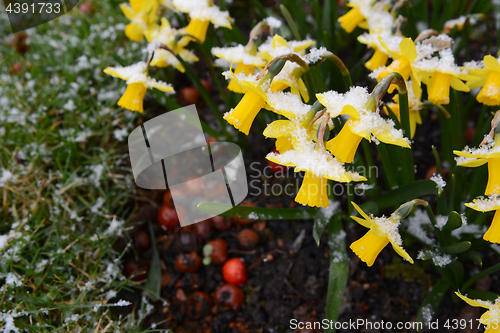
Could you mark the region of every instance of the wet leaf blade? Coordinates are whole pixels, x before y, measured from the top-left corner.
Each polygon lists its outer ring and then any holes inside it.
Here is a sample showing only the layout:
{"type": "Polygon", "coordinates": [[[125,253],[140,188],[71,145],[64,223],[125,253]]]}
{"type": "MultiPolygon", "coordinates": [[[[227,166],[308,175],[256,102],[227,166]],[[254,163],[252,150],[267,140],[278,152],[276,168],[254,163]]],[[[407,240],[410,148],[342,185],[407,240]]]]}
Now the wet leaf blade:
{"type": "Polygon", "coordinates": [[[316,215],[318,210],[313,208],[262,208],[258,207],[236,206],[232,207],[226,204],[206,202],[198,205],[198,209],[203,212],[214,215],[219,215],[224,217],[245,219],[262,220],[271,220],[294,219],[312,219],[316,215]],[[219,212],[224,211],[223,214],[219,212]]]}
{"type": "MultiPolygon", "coordinates": [[[[330,269],[327,296],[327,300],[325,317],[330,320],[337,321],[339,315],[344,293],[346,289],[349,272],[349,263],[346,246],[345,235],[342,224],[342,214],[336,214],[328,226],[330,253],[330,269]]],[[[331,333],[335,332],[335,329],[328,329],[324,332],[331,333]]]]}
{"type": "MultiPolygon", "coordinates": [[[[155,243],[153,241],[151,248],[152,253],[151,262],[148,273],[147,277],[147,281],[144,288],[149,294],[153,299],[158,299],[160,296],[161,284],[161,271],[158,251],[155,243]]],[[[151,241],[155,239],[152,227],[151,222],[148,223],[151,241]]]]}
{"type": "Polygon", "coordinates": [[[425,298],[420,307],[417,316],[417,321],[421,323],[424,328],[427,323],[425,316],[428,313],[429,309],[432,314],[438,307],[441,302],[444,295],[449,288],[449,284],[443,279],[441,279],[435,284],[429,294],[425,298]]]}

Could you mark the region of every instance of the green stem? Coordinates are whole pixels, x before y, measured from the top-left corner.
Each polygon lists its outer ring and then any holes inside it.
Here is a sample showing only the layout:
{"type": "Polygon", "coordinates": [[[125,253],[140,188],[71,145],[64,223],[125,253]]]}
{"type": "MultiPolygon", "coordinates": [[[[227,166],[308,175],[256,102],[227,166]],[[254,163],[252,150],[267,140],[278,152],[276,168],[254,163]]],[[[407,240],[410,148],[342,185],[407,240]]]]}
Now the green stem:
{"type": "Polygon", "coordinates": [[[398,183],[395,176],[395,171],[390,158],[387,152],[387,150],[384,143],[380,143],[377,147],[382,163],[385,173],[386,178],[389,185],[390,189],[393,189],[398,187],[398,183]]]}
{"type": "Polygon", "coordinates": [[[217,75],[215,71],[213,66],[212,59],[203,45],[197,44],[201,52],[206,63],[210,73],[217,86],[220,93],[222,99],[225,101],[226,99],[227,94],[219,79],[221,75],[217,75]]]}
{"type": "Polygon", "coordinates": [[[296,40],[300,40],[302,39],[298,28],[290,13],[286,7],[282,4],[281,3],[280,8],[280,9],[293,35],[296,40]]]}
{"type": "MultiPolygon", "coordinates": [[[[343,298],[347,285],[349,270],[349,262],[347,254],[345,236],[342,225],[342,219],[340,214],[336,215],[328,226],[328,230],[330,249],[330,267],[325,316],[328,320],[337,321],[340,311],[343,298]]],[[[332,333],[336,331],[333,328],[325,330],[326,333],[332,333]]]]}

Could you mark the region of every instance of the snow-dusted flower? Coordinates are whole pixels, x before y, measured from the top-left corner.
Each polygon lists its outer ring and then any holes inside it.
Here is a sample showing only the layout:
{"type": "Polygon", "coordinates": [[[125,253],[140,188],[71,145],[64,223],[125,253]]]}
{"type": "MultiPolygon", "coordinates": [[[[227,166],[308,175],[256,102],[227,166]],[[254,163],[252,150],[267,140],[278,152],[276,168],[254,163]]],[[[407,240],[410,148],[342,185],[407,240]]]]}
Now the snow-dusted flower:
{"type": "Polygon", "coordinates": [[[488,309],[480,318],[479,320],[482,324],[486,326],[485,333],[490,333],[499,332],[500,318],[500,296],[494,302],[475,299],[471,299],[463,295],[459,292],[455,292],[456,295],[464,301],[471,306],[476,307],[482,307],[488,309]]]}
{"type": "Polygon", "coordinates": [[[478,198],[474,199],[472,203],[466,203],[465,205],[470,208],[481,212],[496,211],[492,222],[490,226],[482,238],[493,243],[500,243],[500,197],[496,194],[485,198],[483,197],[478,198]]]}
{"type": "MultiPolygon", "coordinates": [[[[290,87],[292,94],[300,94],[305,102],[308,102],[309,98],[308,91],[301,77],[304,72],[304,68],[293,62],[287,62],[282,70],[274,79],[271,86],[272,91],[281,91],[289,87],[290,87]]],[[[286,54],[294,53],[300,56],[304,54],[302,51],[316,43],[311,40],[306,40],[298,43],[288,42],[282,37],[278,35],[275,35],[272,40],[272,49],[263,46],[264,44],[259,47],[259,55],[263,57],[268,61],[270,61],[276,57],[286,54]]]]}
{"type": "MultiPolygon", "coordinates": [[[[391,37],[385,40],[379,37],[380,44],[386,49],[393,60],[389,66],[381,68],[376,72],[378,82],[393,72],[399,72],[405,81],[411,77],[414,91],[418,94],[420,89],[420,80],[415,70],[414,63],[418,56],[417,48],[411,38],[402,39],[397,45],[397,42],[401,39],[397,37],[391,37]],[[398,45],[397,49],[394,47],[398,45]]],[[[396,85],[391,85],[388,91],[390,93],[395,89],[396,85]]]]}
{"type": "Polygon", "coordinates": [[[488,163],[488,183],[485,191],[485,195],[500,194],[500,111],[497,112],[492,122],[492,132],[484,139],[482,146],[479,148],[471,148],[467,147],[462,151],[454,151],[454,154],[460,156],[456,159],[459,166],[472,167],[477,167],[488,163]]]}
{"type": "Polygon", "coordinates": [[[345,14],[337,19],[339,20],[341,26],[346,32],[351,33],[355,28],[359,26],[362,28],[368,28],[366,21],[367,13],[372,10],[372,4],[375,2],[372,0],[351,0],[347,5],[352,8],[345,14]]]}
{"type": "Polygon", "coordinates": [[[413,264],[413,260],[409,255],[402,247],[402,240],[398,230],[401,220],[410,212],[414,205],[419,203],[413,201],[403,205],[396,211],[388,217],[375,217],[372,215],[368,216],[358,205],[352,202],[354,207],[363,218],[352,216],[350,217],[363,226],[370,229],[362,238],[351,244],[350,247],[359,258],[369,266],[372,266],[376,258],[383,248],[390,243],[396,252],[405,260],[413,264]],[[399,212],[404,209],[404,213],[399,212]],[[410,211],[406,210],[411,207],[410,211]]]}
{"type": "Polygon", "coordinates": [[[467,73],[467,69],[462,69],[456,65],[451,48],[446,48],[439,51],[439,55],[431,58],[427,58],[417,61],[414,66],[416,70],[417,70],[422,81],[427,86],[428,100],[436,104],[448,104],[450,101],[449,92],[451,87],[456,90],[467,92],[471,90],[462,80],[472,81],[476,79],[467,73]]]}
{"type": "Polygon", "coordinates": [[[397,39],[400,42],[403,38],[398,36],[394,36],[389,33],[381,35],[367,32],[357,37],[359,42],[368,46],[375,50],[371,58],[365,63],[365,67],[373,72],[377,68],[385,66],[389,58],[389,52],[380,42],[380,40],[393,40],[397,39]]]}
{"type": "Polygon", "coordinates": [[[483,104],[491,106],[500,105],[500,58],[495,58],[490,55],[486,55],[481,63],[470,62],[463,65],[467,69],[469,74],[480,79],[476,81],[467,82],[467,86],[471,89],[483,87],[477,96],[477,101],[483,104]]]}
{"type": "MultiPolygon", "coordinates": [[[[211,51],[213,55],[230,63],[236,63],[234,74],[242,73],[246,75],[251,75],[255,73],[256,68],[263,68],[267,63],[266,59],[257,55],[257,51],[253,43],[248,48],[241,44],[233,47],[214,47],[211,51]]],[[[239,85],[233,80],[231,80],[227,88],[231,91],[238,93],[245,93],[246,90],[239,85]]]]}
{"type": "Polygon", "coordinates": [[[345,163],[351,163],[354,159],[356,151],[362,139],[365,138],[371,142],[373,136],[377,139],[385,143],[397,145],[408,148],[410,147],[410,143],[408,139],[404,137],[402,131],[396,129],[393,121],[384,119],[380,115],[378,110],[369,110],[366,105],[370,97],[365,87],[352,87],[346,94],[340,94],[334,91],[330,91],[315,95],[318,99],[327,109],[327,111],[332,118],[340,114],[349,115],[349,119],[337,136],[327,142],[326,147],[329,151],[341,161],[345,163]]]}
{"type": "Polygon", "coordinates": [[[120,106],[133,111],[143,112],[143,99],[148,88],[155,88],[164,92],[173,92],[174,90],[171,85],[161,81],[158,81],[148,76],[146,63],[140,62],[133,65],[124,67],[109,67],[103,70],[105,73],[110,75],[127,81],[127,88],[125,92],[118,102],[117,104],[120,106]]]}
{"type": "Polygon", "coordinates": [[[166,18],[162,18],[160,28],[150,29],[146,30],[144,34],[147,40],[153,47],[154,55],[150,65],[157,67],[166,67],[171,65],[181,72],[185,71],[184,67],[171,51],[159,47],[163,45],[167,47],[182,58],[185,62],[192,63],[198,61],[198,57],[190,50],[186,49],[176,41],[177,31],[171,28],[170,24],[166,18]]]}
{"type": "Polygon", "coordinates": [[[120,7],[126,18],[131,21],[125,28],[125,33],[128,38],[133,41],[138,42],[142,41],[144,37],[144,33],[147,29],[151,29],[157,27],[156,25],[158,4],[157,0],[131,0],[129,4],[120,4],[120,7]]]}
{"type": "Polygon", "coordinates": [[[188,37],[184,39],[186,41],[180,41],[180,45],[187,44],[191,40],[198,41],[202,44],[205,40],[208,27],[210,23],[213,23],[215,27],[224,27],[231,29],[232,19],[227,11],[221,11],[219,7],[215,6],[211,0],[173,0],[172,5],[180,11],[189,14],[190,21],[184,32],[193,37],[188,37]]]}
{"type": "Polygon", "coordinates": [[[227,78],[231,79],[246,91],[243,97],[235,108],[225,113],[223,118],[241,132],[247,135],[256,116],[265,104],[267,99],[266,92],[270,87],[271,79],[267,78],[262,78],[258,81],[255,75],[236,74],[231,71],[227,71],[222,74],[227,78]]]}
{"type": "MultiPolygon", "coordinates": [[[[327,180],[331,179],[339,182],[362,181],[367,179],[357,173],[345,170],[343,162],[341,162],[329,152],[325,150],[318,149],[318,145],[314,138],[315,133],[314,128],[310,123],[316,113],[313,111],[305,112],[304,108],[295,108],[296,112],[294,117],[289,120],[279,120],[272,123],[268,126],[264,132],[265,137],[279,138],[290,138],[291,144],[287,150],[276,153],[272,152],[265,157],[269,160],[280,165],[296,167],[294,172],[305,171],[304,180],[295,199],[298,203],[305,205],[321,207],[327,207],[329,204],[327,193],[327,180]]],[[[276,100],[270,99],[270,105],[276,108],[276,100]]],[[[294,109],[290,108],[289,112],[278,112],[289,115],[294,109]]],[[[286,103],[291,99],[281,98],[282,102],[286,103]]],[[[281,109],[287,109],[286,105],[281,107],[281,109]]],[[[290,106],[294,105],[290,102],[290,106]]]]}

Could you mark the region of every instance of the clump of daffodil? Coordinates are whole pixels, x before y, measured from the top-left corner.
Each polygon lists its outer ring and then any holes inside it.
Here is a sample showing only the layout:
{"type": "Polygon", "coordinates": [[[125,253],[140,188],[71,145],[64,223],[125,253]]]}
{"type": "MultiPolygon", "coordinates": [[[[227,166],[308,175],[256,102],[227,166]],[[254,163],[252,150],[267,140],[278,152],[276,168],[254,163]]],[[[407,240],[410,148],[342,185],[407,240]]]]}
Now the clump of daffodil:
{"type": "Polygon", "coordinates": [[[484,233],[483,239],[490,242],[495,243],[500,243],[500,198],[499,194],[494,194],[486,198],[482,197],[474,199],[472,203],[466,203],[465,205],[470,208],[479,211],[484,212],[495,211],[494,217],[490,226],[485,234],[484,233]]]}
{"type": "Polygon", "coordinates": [[[469,305],[475,307],[482,307],[488,309],[480,318],[479,320],[482,324],[486,326],[485,333],[490,333],[499,332],[500,328],[500,296],[494,302],[475,299],[471,299],[463,295],[459,292],[455,292],[455,294],[469,305]]]}
{"type": "Polygon", "coordinates": [[[415,199],[402,205],[393,213],[388,217],[375,217],[372,215],[368,216],[358,205],[352,202],[353,206],[363,218],[352,216],[350,217],[363,226],[370,229],[363,237],[356,242],[352,243],[350,247],[359,258],[369,266],[372,266],[375,260],[384,247],[390,243],[396,252],[405,260],[413,264],[413,260],[409,255],[402,247],[402,240],[398,230],[401,220],[407,216],[413,209],[415,205],[427,205],[427,202],[419,199],[415,199]]]}
{"type": "Polygon", "coordinates": [[[177,31],[171,28],[170,24],[166,18],[161,18],[161,27],[159,28],[147,30],[144,33],[147,40],[153,47],[154,55],[150,64],[151,66],[160,67],[167,67],[171,65],[181,72],[185,72],[185,68],[175,56],[172,52],[179,55],[185,62],[192,63],[198,61],[198,57],[190,50],[188,50],[183,47],[176,41],[177,31]],[[161,46],[166,46],[166,48],[161,48],[161,46]]]}
{"type": "Polygon", "coordinates": [[[153,29],[157,27],[156,20],[157,22],[157,16],[158,4],[157,0],[131,0],[129,4],[120,4],[120,7],[126,18],[132,21],[125,27],[125,33],[128,38],[133,41],[138,42],[142,41],[144,37],[144,32],[149,29],[153,29]]]}
{"type": "Polygon", "coordinates": [[[488,183],[485,191],[485,195],[500,195],[500,111],[497,112],[492,122],[492,130],[484,139],[479,148],[471,148],[467,147],[462,151],[454,151],[454,154],[460,156],[456,160],[458,166],[473,167],[477,167],[488,163],[488,183]]]}
{"type": "Polygon", "coordinates": [[[351,163],[354,159],[356,151],[363,137],[371,142],[372,136],[385,143],[397,145],[408,148],[410,148],[410,141],[404,137],[402,131],[396,129],[393,121],[384,119],[380,115],[375,100],[375,96],[369,94],[365,87],[352,87],[346,94],[340,94],[334,91],[322,93],[315,95],[318,99],[327,109],[328,114],[333,118],[341,114],[350,116],[337,136],[327,142],[326,147],[329,151],[341,161],[345,163],[351,163]]]}
{"type": "MultiPolygon", "coordinates": [[[[315,135],[317,127],[322,125],[310,124],[315,118],[316,111],[324,107],[317,102],[312,108],[302,103],[298,97],[288,93],[271,93],[269,100],[270,107],[278,113],[287,117],[291,120],[278,120],[270,124],[263,133],[267,137],[279,138],[290,137],[291,147],[282,153],[271,153],[266,156],[268,160],[281,165],[295,167],[295,172],[304,171],[305,173],[303,182],[295,199],[298,203],[315,207],[329,207],[329,202],[327,192],[327,183],[328,179],[341,182],[362,181],[367,179],[354,172],[346,171],[342,163],[322,147],[324,139],[320,143],[315,135]]],[[[325,126],[329,120],[322,116],[321,123],[325,126]]],[[[318,132],[322,132],[321,128],[318,132]]]]}
{"type": "Polygon", "coordinates": [[[224,114],[223,118],[241,132],[247,135],[254,120],[258,113],[264,106],[266,104],[267,98],[266,92],[270,89],[272,80],[282,69],[287,59],[278,59],[272,63],[269,67],[265,69],[258,75],[246,75],[242,73],[236,74],[231,71],[227,71],[222,74],[227,78],[225,79],[233,79],[242,89],[246,91],[243,97],[235,108],[224,114]],[[262,76],[261,74],[265,72],[262,76]]]}
{"type": "Polygon", "coordinates": [[[125,67],[109,67],[103,70],[105,73],[110,75],[127,81],[127,87],[125,92],[120,99],[117,104],[122,107],[134,111],[143,112],[143,99],[148,88],[155,88],[164,92],[173,92],[174,90],[171,85],[154,79],[149,77],[147,71],[147,64],[143,62],[140,62],[133,65],[125,67]]]}
{"type": "MultiPolygon", "coordinates": [[[[309,94],[305,85],[301,77],[303,73],[309,70],[308,65],[303,65],[293,62],[287,62],[282,70],[274,79],[270,88],[274,91],[280,91],[290,87],[292,93],[296,94],[300,94],[305,102],[308,102],[309,98],[309,94]]],[[[268,61],[286,54],[294,54],[300,57],[304,54],[302,51],[316,43],[311,40],[307,40],[299,42],[288,42],[279,35],[275,35],[272,40],[272,49],[270,49],[266,43],[262,44],[259,48],[259,55],[263,57],[268,61]]]]}
{"type": "Polygon", "coordinates": [[[180,11],[188,14],[190,18],[190,21],[184,32],[185,34],[190,35],[180,41],[181,45],[185,45],[191,40],[202,43],[205,41],[209,24],[213,23],[215,27],[223,27],[231,29],[232,19],[227,11],[221,11],[220,8],[214,5],[212,0],[173,0],[172,5],[180,11]]]}
{"type": "MultiPolygon", "coordinates": [[[[230,63],[237,64],[233,74],[243,73],[245,75],[251,75],[255,73],[256,68],[262,68],[268,63],[264,58],[257,55],[257,49],[255,43],[251,42],[248,46],[240,45],[229,47],[214,47],[211,51],[213,55],[230,63]]],[[[233,80],[231,80],[227,88],[231,91],[238,93],[246,93],[245,89],[239,85],[233,80]]]]}
{"type": "Polygon", "coordinates": [[[373,10],[373,4],[376,2],[372,0],[350,0],[347,5],[351,8],[347,13],[340,17],[338,19],[342,28],[347,32],[350,33],[358,26],[364,29],[368,29],[368,25],[365,18],[369,17],[370,12],[373,10]]]}
{"type": "Polygon", "coordinates": [[[472,76],[468,75],[466,69],[462,69],[456,65],[451,48],[446,48],[439,51],[439,56],[419,60],[414,65],[419,74],[423,83],[427,86],[428,100],[436,104],[448,104],[450,101],[449,94],[451,86],[455,90],[467,92],[471,90],[462,80],[472,81],[476,79],[472,76]]]}
{"type": "MultiPolygon", "coordinates": [[[[413,139],[416,129],[416,124],[422,124],[422,120],[421,118],[420,111],[423,107],[423,103],[421,100],[421,90],[419,90],[417,95],[413,92],[412,83],[411,81],[408,81],[407,87],[408,91],[409,113],[411,136],[410,138],[413,139]]],[[[399,96],[398,94],[393,97],[394,103],[387,103],[388,106],[395,115],[401,121],[400,115],[399,96]]],[[[385,107],[384,109],[388,115],[389,113],[385,107]]]]}
{"type": "Polygon", "coordinates": [[[490,55],[486,55],[483,60],[484,61],[478,63],[474,62],[465,63],[463,67],[467,68],[469,74],[480,79],[476,81],[467,82],[467,86],[471,89],[483,87],[477,96],[477,101],[483,104],[491,106],[500,105],[500,58],[495,58],[490,55]]]}

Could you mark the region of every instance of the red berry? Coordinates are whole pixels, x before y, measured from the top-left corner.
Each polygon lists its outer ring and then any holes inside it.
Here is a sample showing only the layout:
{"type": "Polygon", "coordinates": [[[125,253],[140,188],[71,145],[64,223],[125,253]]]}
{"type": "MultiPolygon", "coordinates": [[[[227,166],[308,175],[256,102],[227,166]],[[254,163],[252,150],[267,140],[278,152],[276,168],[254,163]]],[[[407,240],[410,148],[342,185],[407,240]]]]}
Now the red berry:
{"type": "Polygon", "coordinates": [[[15,48],[18,53],[23,54],[27,52],[28,51],[28,47],[26,43],[26,40],[28,36],[26,33],[16,33],[9,43],[9,45],[13,48],[15,48]]]}
{"type": "Polygon", "coordinates": [[[228,259],[227,254],[227,243],[225,240],[218,238],[220,239],[215,239],[207,243],[207,245],[211,245],[212,251],[208,256],[211,260],[211,264],[212,263],[216,265],[220,265],[224,264],[227,260],[228,259]]]}
{"type": "MultiPolygon", "coordinates": [[[[284,166],[271,161],[266,159],[268,166],[274,174],[275,173],[286,173],[288,168],[287,166],[284,166]]],[[[278,150],[277,151],[276,149],[272,151],[273,153],[280,154],[278,150]]]]}
{"type": "Polygon", "coordinates": [[[79,7],[81,13],[84,14],[89,14],[93,13],[94,10],[92,4],[87,2],[83,2],[85,3],[81,3],[79,7]]]}
{"type": "Polygon", "coordinates": [[[149,265],[146,261],[143,261],[139,263],[132,259],[129,259],[125,264],[123,271],[123,273],[126,277],[130,277],[133,276],[131,280],[137,281],[142,280],[146,278],[149,265]]]}
{"type": "Polygon", "coordinates": [[[190,318],[196,319],[200,319],[211,313],[212,301],[209,295],[202,291],[196,291],[190,295],[187,305],[187,313],[190,318]]]}
{"type": "Polygon", "coordinates": [[[195,230],[197,235],[204,239],[209,239],[212,233],[212,222],[209,220],[204,220],[206,221],[202,221],[195,224],[195,230]]]}
{"type": "Polygon", "coordinates": [[[227,218],[219,216],[215,216],[211,218],[211,220],[215,228],[220,231],[225,231],[230,229],[232,224],[230,218],[227,218]]]}
{"type": "Polygon", "coordinates": [[[248,279],[247,270],[245,265],[243,261],[239,258],[232,258],[226,262],[222,268],[222,272],[224,280],[229,283],[239,286],[245,283],[248,279]]]}
{"type": "Polygon", "coordinates": [[[259,240],[259,236],[258,235],[254,230],[250,229],[244,229],[239,232],[237,238],[241,246],[245,249],[251,249],[255,248],[259,240]]]}
{"type": "Polygon", "coordinates": [[[163,198],[163,205],[169,206],[169,207],[173,208],[175,207],[173,201],[171,192],[168,190],[164,193],[163,198]]]}
{"type": "Polygon", "coordinates": [[[199,92],[196,88],[192,87],[183,87],[179,92],[178,96],[178,100],[180,104],[185,105],[183,106],[194,104],[197,102],[200,97],[200,93],[199,92]]]}
{"type": "Polygon", "coordinates": [[[141,250],[147,249],[150,248],[151,244],[150,238],[148,234],[148,233],[143,230],[140,230],[134,234],[134,241],[136,249],[141,250]]]}
{"type": "Polygon", "coordinates": [[[12,65],[11,66],[9,70],[11,74],[13,74],[20,73],[22,70],[22,66],[17,62],[16,62],[12,65]]]}
{"type": "Polygon", "coordinates": [[[157,216],[157,221],[158,225],[163,231],[168,232],[172,232],[179,223],[179,218],[178,218],[176,210],[172,208],[165,205],[159,209],[157,216]]]}
{"type": "Polygon", "coordinates": [[[232,284],[224,284],[217,289],[214,294],[214,299],[217,304],[224,309],[231,309],[234,311],[239,311],[245,299],[243,291],[238,287],[232,284]]]}
{"type": "Polygon", "coordinates": [[[175,266],[178,271],[183,273],[187,273],[188,272],[192,273],[197,271],[201,264],[201,259],[199,255],[195,252],[194,251],[188,254],[182,254],[178,256],[175,262],[175,266]]]}
{"type": "Polygon", "coordinates": [[[212,93],[212,86],[208,80],[202,78],[201,80],[200,78],[200,80],[204,87],[207,91],[208,93],[212,93]]]}

